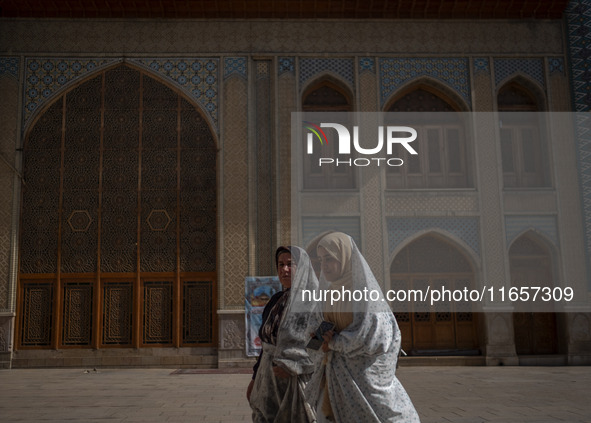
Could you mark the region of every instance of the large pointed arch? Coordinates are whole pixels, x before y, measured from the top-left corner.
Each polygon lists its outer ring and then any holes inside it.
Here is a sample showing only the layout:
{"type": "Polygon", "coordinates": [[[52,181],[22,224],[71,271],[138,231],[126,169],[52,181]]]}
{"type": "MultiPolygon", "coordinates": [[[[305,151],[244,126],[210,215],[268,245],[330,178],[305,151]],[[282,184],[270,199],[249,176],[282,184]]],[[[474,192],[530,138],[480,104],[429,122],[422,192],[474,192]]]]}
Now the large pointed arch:
{"type": "MultiPolygon", "coordinates": [[[[405,240],[405,244],[396,250],[390,265],[390,277],[391,289],[396,292],[402,291],[410,293],[416,290],[426,293],[430,290],[451,291],[476,288],[476,274],[477,262],[468,248],[450,234],[436,230],[427,230],[405,240]]],[[[446,300],[420,304],[415,301],[409,301],[405,304],[406,310],[401,310],[400,305],[394,305],[395,314],[402,333],[403,348],[412,355],[437,355],[441,354],[472,355],[480,354],[479,346],[482,341],[477,334],[478,314],[473,312],[472,305],[467,302],[456,302],[446,300]]]]}
{"type": "Polygon", "coordinates": [[[17,348],[84,348],[215,345],[214,313],[217,266],[217,144],[215,132],[201,110],[180,91],[158,77],[126,62],[97,71],[60,94],[38,117],[27,132],[24,147],[24,175],[26,183],[22,200],[19,283],[19,306],[17,348]]]}

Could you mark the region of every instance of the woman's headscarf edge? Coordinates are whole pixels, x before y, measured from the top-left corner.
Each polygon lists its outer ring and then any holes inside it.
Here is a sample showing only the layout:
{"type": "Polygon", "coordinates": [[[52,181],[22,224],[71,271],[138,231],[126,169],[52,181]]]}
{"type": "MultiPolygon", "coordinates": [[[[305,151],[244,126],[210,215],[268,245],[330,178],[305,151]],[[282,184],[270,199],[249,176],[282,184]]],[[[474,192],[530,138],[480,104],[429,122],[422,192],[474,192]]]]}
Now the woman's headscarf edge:
{"type": "Polygon", "coordinates": [[[341,264],[339,280],[335,282],[345,285],[350,284],[352,265],[353,244],[354,242],[351,236],[342,232],[331,232],[318,241],[317,248],[322,247],[335,259],[341,264]]]}
{"type": "Polygon", "coordinates": [[[292,256],[292,261],[293,261],[297,264],[299,261],[301,255],[300,251],[301,249],[302,248],[289,245],[285,246],[282,245],[277,248],[275,254],[275,258],[276,268],[278,268],[278,264],[279,256],[284,253],[290,253],[292,256]]]}

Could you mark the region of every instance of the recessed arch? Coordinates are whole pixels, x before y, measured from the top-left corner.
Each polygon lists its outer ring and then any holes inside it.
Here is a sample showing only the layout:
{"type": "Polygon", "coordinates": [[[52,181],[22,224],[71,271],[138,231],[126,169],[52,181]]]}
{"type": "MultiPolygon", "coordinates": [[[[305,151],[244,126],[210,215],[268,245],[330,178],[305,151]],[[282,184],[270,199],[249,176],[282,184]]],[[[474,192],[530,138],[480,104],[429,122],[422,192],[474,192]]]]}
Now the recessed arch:
{"type": "Polygon", "coordinates": [[[559,329],[558,318],[552,303],[542,300],[543,290],[554,288],[556,277],[556,263],[553,245],[543,235],[533,230],[529,230],[516,238],[511,244],[508,251],[509,255],[511,288],[518,291],[520,296],[529,295],[530,301],[519,301],[514,303],[515,311],[513,315],[514,336],[517,355],[555,354],[559,352],[559,329]],[[537,293],[537,300],[533,300],[533,296],[537,293]]]}
{"type": "MultiPolygon", "coordinates": [[[[301,109],[306,115],[305,120],[318,121],[330,121],[349,127],[354,123],[351,113],[354,109],[353,94],[345,84],[338,79],[328,74],[322,74],[309,83],[302,92],[300,101],[301,109]]],[[[345,167],[323,166],[319,164],[321,157],[338,157],[338,140],[336,130],[326,131],[328,142],[321,148],[314,149],[313,154],[309,155],[302,151],[304,169],[302,177],[304,189],[316,190],[335,189],[356,189],[357,177],[356,166],[345,167]]]]}
{"type": "Polygon", "coordinates": [[[405,122],[417,131],[417,154],[412,154],[398,145],[393,146],[392,155],[403,160],[403,166],[390,166],[386,168],[386,184],[389,189],[411,189],[468,188],[473,186],[472,167],[472,146],[467,140],[471,139],[468,124],[459,112],[468,110],[468,106],[457,93],[432,78],[423,77],[402,87],[392,96],[385,109],[387,116],[397,113],[405,113],[405,122]]]}
{"type": "Polygon", "coordinates": [[[523,237],[528,237],[534,240],[548,250],[548,252],[553,258],[558,256],[557,248],[552,239],[545,233],[541,231],[534,227],[529,227],[524,229],[513,237],[510,241],[507,247],[509,252],[515,242],[523,237]]]}
{"type": "MultiPolygon", "coordinates": [[[[418,291],[426,293],[432,290],[441,292],[445,290],[449,292],[471,290],[476,287],[476,263],[468,249],[459,241],[443,231],[429,230],[416,234],[405,241],[404,245],[396,250],[390,264],[390,279],[391,289],[395,292],[409,292],[418,291]]],[[[412,355],[429,355],[448,354],[453,351],[454,355],[475,355],[480,354],[479,346],[481,341],[477,335],[478,314],[473,312],[472,305],[468,302],[444,300],[431,303],[427,302],[408,301],[407,303],[394,305],[395,314],[402,333],[403,348],[412,355]]]]}
{"type": "Polygon", "coordinates": [[[545,111],[547,108],[546,98],[543,87],[540,86],[538,82],[526,75],[521,73],[517,73],[506,79],[498,84],[496,92],[497,108],[500,111],[545,111]],[[499,103],[499,96],[510,90],[515,90],[521,97],[529,99],[528,103],[515,104],[512,108],[507,105],[504,109],[499,103]]]}
{"type": "Polygon", "coordinates": [[[302,109],[305,111],[319,111],[323,112],[334,111],[347,111],[349,112],[354,110],[354,96],[347,83],[335,75],[329,73],[325,73],[317,76],[303,87],[301,98],[302,109]],[[330,97],[325,97],[316,101],[311,96],[322,91],[327,92],[330,97]],[[331,99],[335,104],[331,104],[331,99]]]}
{"type": "Polygon", "coordinates": [[[200,109],[177,89],[135,66],[120,64],[95,72],[63,92],[48,106],[27,131],[24,146],[24,175],[26,182],[22,196],[19,272],[19,306],[17,348],[53,348],[72,347],[87,348],[215,345],[214,312],[217,265],[217,149],[215,133],[200,109]],[[31,308],[41,303],[41,311],[31,308]]]}
{"type": "Polygon", "coordinates": [[[511,188],[547,187],[551,185],[550,162],[545,123],[539,112],[546,110],[546,102],[544,93],[541,87],[535,82],[522,75],[516,75],[509,79],[499,86],[496,97],[497,108],[499,112],[499,122],[500,147],[504,187],[511,188]]]}

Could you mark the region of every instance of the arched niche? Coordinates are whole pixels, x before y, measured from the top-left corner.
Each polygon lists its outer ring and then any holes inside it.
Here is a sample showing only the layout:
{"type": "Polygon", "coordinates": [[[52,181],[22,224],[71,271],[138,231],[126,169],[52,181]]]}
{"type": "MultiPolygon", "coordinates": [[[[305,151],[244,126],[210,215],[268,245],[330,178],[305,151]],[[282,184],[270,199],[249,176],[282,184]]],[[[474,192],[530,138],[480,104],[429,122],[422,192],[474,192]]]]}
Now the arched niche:
{"type": "Polygon", "coordinates": [[[513,321],[516,351],[518,355],[528,355],[555,354],[559,352],[559,327],[557,315],[552,302],[543,301],[544,289],[552,289],[555,285],[555,269],[554,258],[551,245],[541,236],[533,231],[528,231],[514,240],[509,249],[511,287],[523,296],[522,292],[526,293],[529,297],[527,301],[519,301],[514,303],[513,321]],[[537,300],[532,299],[537,292],[537,300]]]}
{"type": "Polygon", "coordinates": [[[349,112],[353,111],[353,96],[349,89],[344,83],[333,77],[326,75],[310,82],[303,91],[301,98],[302,110],[308,112],[328,112],[332,111],[341,112],[349,112]]]}
{"type": "Polygon", "coordinates": [[[523,77],[515,77],[502,85],[499,89],[497,95],[497,106],[499,113],[499,128],[504,188],[522,188],[545,187],[550,186],[549,155],[546,139],[546,127],[543,117],[539,112],[545,110],[545,99],[543,93],[536,84],[523,77]]]}
{"type": "MultiPolygon", "coordinates": [[[[306,113],[306,120],[317,121],[329,121],[349,127],[353,124],[352,117],[349,112],[353,112],[353,96],[347,87],[337,79],[329,76],[324,76],[313,81],[304,89],[301,99],[301,110],[306,113]]],[[[338,137],[335,130],[326,130],[327,144],[314,150],[313,154],[309,155],[303,152],[304,169],[303,174],[303,188],[309,190],[335,190],[356,188],[357,178],[357,173],[354,166],[320,166],[319,161],[320,157],[338,157],[338,137]]]]}
{"type": "Polygon", "coordinates": [[[60,95],[40,114],[27,131],[24,147],[24,180],[20,226],[18,348],[82,348],[214,345],[213,313],[217,268],[217,169],[216,139],[200,109],[176,90],[145,71],[123,64],[100,71],[60,95]]]}
{"type": "Polygon", "coordinates": [[[439,83],[429,79],[422,79],[403,88],[393,95],[384,110],[391,113],[404,113],[404,123],[417,131],[416,156],[396,143],[393,150],[393,156],[401,158],[405,163],[401,166],[388,166],[386,172],[386,184],[388,189],[413,189],[468,188],[473,186],[471,161],[472,147],[468,140],[470,132],[462,113],[457,112],[468,110],[466,104],[456,93],[439,83]]]}
{"type": "MultiPolygon", "coordinates": [[[[439,301],[432,304],[407,301],[407,312],[399,311],[399,305],[395,305],[395,312],[402,334],[403,349],[412,355],[434,355],[449,354],[460,355],[464,354],[473,355],[480,354],[479,346],[481,341],[477,335],[478,318],[469,302],[439,301]]],[[[428,233],[412,241],[398,252],[392,261],[390,268],[391,288],[396,291],[410,292],[415,289],[425,293],[429,289],[463,290],[465,288],[472,289],[475,284],[475,271],[470,255],[460,249],[456,243],[437,233],[428,233]]]]}

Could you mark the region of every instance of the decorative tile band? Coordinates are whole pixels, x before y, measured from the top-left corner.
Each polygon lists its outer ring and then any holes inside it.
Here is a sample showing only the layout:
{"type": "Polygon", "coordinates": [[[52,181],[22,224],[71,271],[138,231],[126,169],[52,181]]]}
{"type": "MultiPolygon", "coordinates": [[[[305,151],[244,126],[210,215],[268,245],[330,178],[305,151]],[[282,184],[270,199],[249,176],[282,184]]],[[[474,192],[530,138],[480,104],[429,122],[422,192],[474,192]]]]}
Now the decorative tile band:
{"type": "Polygon", "coordinates": [[[380,72],[380,97],[382,106],[395,91],[409,81],[420,77],[427,76],[440,81],[454,90],[470,105],[471,103],[469,83],[469,72],[468,59],[460,58],[383,58],[379,60],[380,72]]]}
{"type": "MultiPolygon", "coordinates": [[[[591,113],[587,112],[580,112],[576,114],[576,144],[579,175],[579,181],[581,188],[581,200],[582,208],[585,244],[586,248],[586,256],[591,258],[591,154],[589,153],[591,150],[591,113]]],[[[588,279],[589,287],[591,290],[591,268],[588,268],[588,279]]]]}
{"type": "MultiPolygon", "coordinates": [[[[576,117],[577,147],[577,155],[583,210],[583,218],[586,252],[586,257],[591,257],[591,153],[591,117],[588,113],[591,109],[591,0],[571,0],[565,10],[565,16],[568,34],[568,40],[571,84],[574,111],[579,112],[576,117]]],[[[588,285],[591,290],[591,268],[588,264],[587,273],[588,285]]]]}
{"type": "Polygon", "coordinates": [[[289,73],[295,75],[295,61],[294,57],[279,57],[278,60],[278,76],[279,76],[285,73],[289,73]]]}
{"type": "Polygon", "coordinates": [[[591,44],[590,40],[591,34],[591,0],[571,0],[566,8],[565,13],[567,24],[569,49],[570,57],[572,82],[575,111],[589,111],[591,108],[591,44]]]}
{"type": "Polygon", "coordinates": [[[558,238],[556,220],[554,216],[505,216],[505,223],[506,243],[507,247],[521,234],[530,229],[541,233],[553,242],[554,246],[558,247],[558,238]]]}
{"type": "Polygon", "coordinates": [[[480,255],[479,224],[477,217],[458,217],[410,218],[392,218],[387,218],[389,255],[391,255],[400,244],[410,237],[418,232],[433,230],[441,230],[450,233],[461,240],[466,244],[478,255],[480,255]]]}
{"type": "Polygon", "coordinates": [[[375,59],[371,57],[363,57],[359,58],[359,67],[360,73],[366,72],[375,73],[376,69],[375,63],[375,59]]]}
{"type": "Polygon", "coordinates": [[[350,85],[351,88],[354,87],[354,68],[352,59],[335,59],[306,58],[299,61],[300,71],[300,85],[303,86],[306,82],[320,74],[328,72],[333,74],[341,78],[350,85]]]}
{"type": "Polygon", "coordinates": [[[494,59],[495,85],[497,87],[508,78],[516,74],[521,73],[529,77],[538,82],[541,87],[545,87],[545,83],[543,59],[533,58],[526,59],[520,58],[505,58],[501,59],[494,59]]]}
{"type": "Polygon", "coordinates": [[[489,59],[487,58],[474,58],[473,61],[474,72],[477,73],[483,72],[484,73],[488,73],[490,72],[490,68],[489,59]]]}
{"type": "Polygon", "coordinates": [[[19,65],[19,58],[15,57],[0,57],[0,75],[10,75],[18,79],[19,65]]]}
{"type": "Polygon", "coordinates": [[[246,79],[247,75],[247,59],[244,57],[225,57],[224,60],[224,80],[234,75],[236,75],[245,79],[246,79]]]}
{"type": "Polygon", "coordinates": [[[565,75],[565,70],[564,61],[562,57],[549,57],[548,60],[549,71],[550,75],[554,74],[555,73],[559,73],[563,75],[565,75]]]}

